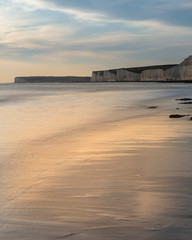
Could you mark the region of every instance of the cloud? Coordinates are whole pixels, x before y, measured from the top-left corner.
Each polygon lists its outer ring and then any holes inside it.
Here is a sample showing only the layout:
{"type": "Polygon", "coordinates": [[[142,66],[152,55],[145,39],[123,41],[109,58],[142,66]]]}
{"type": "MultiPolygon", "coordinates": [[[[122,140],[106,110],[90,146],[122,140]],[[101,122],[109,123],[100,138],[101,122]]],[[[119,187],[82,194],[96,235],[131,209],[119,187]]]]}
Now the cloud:
{"type": "Polygon", "coordinates": [[[70,7],[66,5],[58,5],[57,2],[53,1],[34,0],[12,0],[13,2],[14,3],[21,7],[25,10],[29,11],[40,10],[38,9],[44,10],[55,11],[71,15],[75,17],[77,19],[82,20],[97,21],[101,21],[101,20],[104,16],[103,14],[97,13],[93,11],[80,10],[77,8],[70,7]]]}
{"type": "Polygon", "coordinates": [[[41,66],[45,69],[46,64],[56,69],[56,65],[63,66],[77,65],[86,67],[92,65],[92,69],[112,68],[126,66],[140,65],[154,63],[155,59],[157,64],[162,61],[177,62],[177,55],[184,58],[192,52],[191,12],[192,4],[187,0],[182,1],[174,0],[164,1],[166,0],[113,0],[109,1],[97,0],[32,0],[1,0],[0,17],[0,53],[1,59],[12,61],[17,61],[23,64],[25,61],[35,72],[35,65],[41,66]]]}
{"type": "Polygon", "coordinates": [[[191,12],[192,6],[191,1],[187,0],[180,1],[176,0],[172,0],[168,1],[164,0],[144,0],[112,0],[108,1],[98,0],[85,0],[81,1],[77,0],[67,0],[63,1],[59,0],[13,0],[14,3],[20,4],[24,7],[28,6],[29,9],[46,9],[52,11],[62,12],[73,16],[77,19],[82,20],[97,21],[101,21],[105,22],[113,20],[114,21],[154,21],[166,23],[171,25],[186,26],[190,27],[192,18],[191,12]]]}
{"type": "Polygon", "coordinates": [[[40,26],[28,27],[24,29],[22,28],[8,32],[4,32],[2,35],[0,43],[5,44],[10,47],[16,48],[16,47],[20,48],[35,49],[42,49],[51,47],[57,45],[57,44],[65,41],[70,37],[73,35],[75,30],[70,28],[56,25],[46,25],[44,26],[40,26]]]}

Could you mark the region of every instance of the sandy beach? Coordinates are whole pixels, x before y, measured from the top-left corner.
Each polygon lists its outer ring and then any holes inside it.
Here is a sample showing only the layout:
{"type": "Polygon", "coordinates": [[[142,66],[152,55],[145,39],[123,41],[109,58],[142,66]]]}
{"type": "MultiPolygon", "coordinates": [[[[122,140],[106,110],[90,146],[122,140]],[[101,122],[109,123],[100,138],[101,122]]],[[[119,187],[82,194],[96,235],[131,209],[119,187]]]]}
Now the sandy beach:
{"type": "Polygon", "coordinates": [[[0,87],[5,93],[1,100],[0,112],[2,128],[0,139],[0,181],[1,186],[0,202],[1,206],[0,215],[0,239],[11,240],[23,239],[28,240],[53,240],[60,239],[83,240],[172,240],[190,240],[192,235],[192,167],[191,163],[192,149],[192,131],[190,118],[192,113],[190,104],[180,104],[177,98],[191,97],[192,84],[129,83],[101,84],[96,83],[78,86],[71,84],[53,86],[49,85],[27,85],[16,86],[4,85],[0,87]],[[180,118],[169,118],[170,114],[191,115],[180,118]]]}

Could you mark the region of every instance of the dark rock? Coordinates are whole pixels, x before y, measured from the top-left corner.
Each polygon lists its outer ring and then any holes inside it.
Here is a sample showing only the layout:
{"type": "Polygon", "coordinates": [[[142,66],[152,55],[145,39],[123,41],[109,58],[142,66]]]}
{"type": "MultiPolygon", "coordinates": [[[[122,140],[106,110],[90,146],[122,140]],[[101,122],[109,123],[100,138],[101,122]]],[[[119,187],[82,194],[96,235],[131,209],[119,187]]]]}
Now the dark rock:
{"type": "Polygon", "coordinates": [[[181,102],[178,104],[192,104],[192,101],[188,101],[190,102],[181,102]]]}
{"type": "Polygon", "coordinates": [[[183,115],[177,114],[173,114],[168,117],[170,118],[181,118],[187,116],[191,116],[189,115],[183,115]]]}
{"type": "Polygon", "coordinates": [[[146,108],[150,109],[154,109],[158,107],[159,106],[151,106],[146,108]]]}
{"type": "Polygon", "coordinates": [[[192,117],[191,116],[189,120],[192,121],[192,117]]]}
{"type": "Polygon", "coordinates": [[[179,110],[179,108],[176,108],[176,110],[179,110]]]}
{"type": "Polygon", "coordinates": [[[179,101],[188,101],[192,100],[192,98],[182,98],[178,99],[175,100],[179,101]]]}

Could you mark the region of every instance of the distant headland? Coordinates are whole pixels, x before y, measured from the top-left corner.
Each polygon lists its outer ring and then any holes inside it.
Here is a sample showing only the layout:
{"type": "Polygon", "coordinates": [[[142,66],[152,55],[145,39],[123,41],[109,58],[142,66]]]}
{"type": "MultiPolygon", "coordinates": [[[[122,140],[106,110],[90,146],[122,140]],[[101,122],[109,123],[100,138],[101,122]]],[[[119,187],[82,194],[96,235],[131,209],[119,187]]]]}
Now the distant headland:
{"type": "Polygon", "coordinates": [[[91,81],[91,77],[86,77],[68,76],[61,76],[63,77],[57,76],[29,76],[27,77],[16,77],[15,79],[15,83],[68,83],[89,82],[91,81]]]}
{"type": "Polygon", "coordinates": [[[152,66],[138,67],[126,68],[114,69],[98,71],[92,71],[92,77],[65,76],[64,77],[48,76],[40,76],[18,77],[15,78],[15,83],[76,83],[99,82],[192,82],[192,55],[179,64],[158,65],[152,66]]]}

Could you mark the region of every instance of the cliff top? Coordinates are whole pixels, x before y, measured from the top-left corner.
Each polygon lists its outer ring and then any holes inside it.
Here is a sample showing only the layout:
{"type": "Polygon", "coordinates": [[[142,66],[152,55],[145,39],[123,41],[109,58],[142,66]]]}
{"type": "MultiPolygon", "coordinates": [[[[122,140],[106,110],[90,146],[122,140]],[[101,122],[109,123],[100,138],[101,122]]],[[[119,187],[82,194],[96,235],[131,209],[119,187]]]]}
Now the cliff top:
{"type": "MultiPolygon", "coordinates": [[[[140,74],[142,72],[146,70],[150,70],[159,69],[166,70],[175,66],[178,66],[178,64],[168,64],[166,65],[157,65],[149,66],[137,67],[127,68],[113,69],[107,70],[111,73],[116,74],[117,72],[117,70],[124,70],[140,74]]],[[[102,71],[94,71],[94,73],[100,73],[100,74],[104,73],[105,70],[100,70],[102,71]]]]}
{"type": "Polygon", "coordinates": [[[180,66],[192,66],[192,55],[189,56],[189,57],[184,60],[184,61],[180,63],[180,66]]]}

